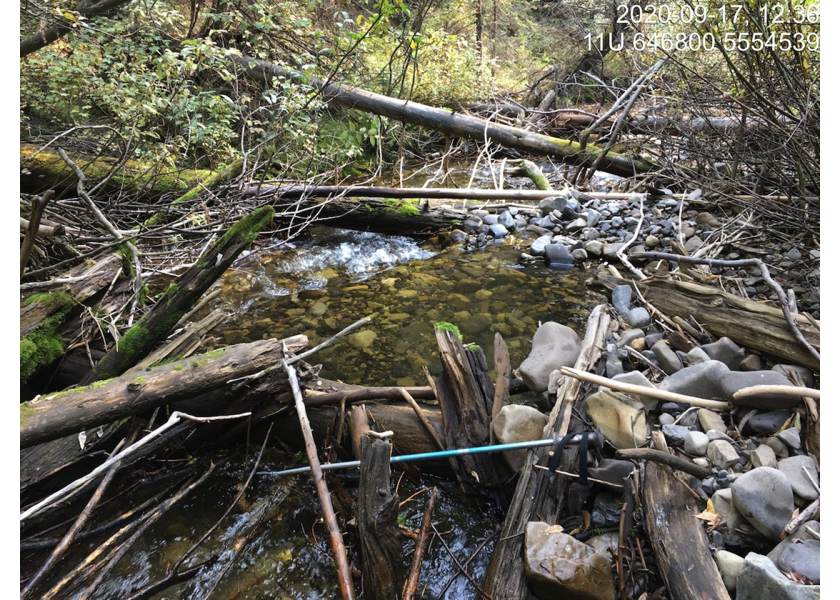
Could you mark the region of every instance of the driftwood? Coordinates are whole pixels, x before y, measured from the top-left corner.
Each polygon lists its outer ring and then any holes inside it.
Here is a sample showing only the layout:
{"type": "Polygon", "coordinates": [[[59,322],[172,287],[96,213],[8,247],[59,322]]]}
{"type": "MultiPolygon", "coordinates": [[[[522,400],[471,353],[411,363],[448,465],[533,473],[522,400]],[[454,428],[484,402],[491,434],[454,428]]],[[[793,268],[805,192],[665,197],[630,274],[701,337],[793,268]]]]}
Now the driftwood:
{"type": "Polygon", "coordinates": [[[418,536],[416,542],[412,562],[406,582],[403,591],[402,600],[413,600],[419,579],[423,557],[425,553],[432,516],[437,499],[438,492],[437,487],[433,487],[428,501],[427,502],[418,536]]]}
{"type": "Polygon", "coordinates": [[[678,600],[713,599],[729,598],[728,594],[708,547],[708,538],[703,528],[703,521],[695,516],[702,511],[695,498],[669,467],[649,461],[645,463],[642,489],[646,529],[656,558],[659,571],[666,583],[670,598],[678,600]]]}
{"type": "Polygon", "coordinates": [[[150,311],[139,320],[105,356],[85,379],[87,383],[120,375],[150,353],[154,347],[168,336],[174,326],[233,262],[243,250],[247,249],[260,232],[272,219],[274,212],[271,207],[262,207],[237,222],[188,270],[179,277],[150,311]]]}
{"type": "Polygon", "coordinates": [[[23,277],[24,271],[37,236],[39,235],[40,223],[43,212],[49,202],[55,194],[54,190],[48,190],[40,197],[33,198],[31,205],[31,220],[28,224],[20,252],[20,278],[23,277]]]}
{"type": "Polygon", "coordinates": [[[233,346],[179,361],[150,368],[139,375],[133,373],[109,381],[37,398],[20,405],[20,443],[22,448],[59,438],[92,427],[98,426],[166,404],[225,387],[230,379],[243,376],[275,364],[282,358],[283,345],[300,347],[306,345],[305,337],[299,336],[282,341],[272,339],[233,346]]]}
{"type": "Polygon", "coordinates": [[[393,493],[390,478],[391,472],[389,462],[391,455],[391,445],[389,441],[369,438],[362,440],[362,453],[360,470],[358,514],[357,518],[362,564],[362,583],[363,595],[366,600],[394,600],[400,597],[404,581],[404,567],[402,557],[402,541],[398,523],[399,497],[393,493]]]}
{"type": "MultiPolygon", "coordinates": [[[[457,332],[435,328],[437,343],[444,374],[437,380],[438,396],[442,412],[447,449],[468,448],[487,445],[489,441],[490,420],[493,404],[494,389],[489,377],[483,353],[477,345],[466,351],[457,332]]],[[[503,459],[498,455],[468,455],[450,461],[463,490],[469,493],[489,491],[495,495],[498,503],[504,506],[502,489],[509,478],[503,459]]]]}
{"type": "MultiPolygon", "coordinates": [[[[486,572],[483,584],[484,591],[493,598],[514,598],[524,600],[531,597],[528,587],[524,565],[524,530],[527,522],[535,520],[544,521],[551,525],[557,523],[571,480],[566,476],[556,475],[549,479],[542,470],[534,469],[534,465],[549,463],[549,448],[541,448],[529,451],[521,473],[501,534],[486,572]]],[[[579,419],[572,419],[573,411],[584,413],[582,387],[580,380],[565,377],[558,391],[558,399],[544,431],[544,437],[582,431],[582,426],[579,419]]],[[[581,370],[592,370],[601,357],[610,320],[607,305],[598,305],[590,315],[580,355],[574,367],[581,370]]],[[[571,472],[578,456],[577,448],[568,448],[562,453],[561,470],[571,472]]]]}
{"type": "MultiPolygon", "coordinates": [[[[710,286],[657,277],[634,283],[647,302],[666,315],[691,315],[709,332],[719,337],[728,337],[738,344],[749,348],[757,352],[777,357],[819,372],[821,364],[798,343],[785,320],[782,310],[774,306],[739,297],[710,286]]],[[[811,345],[818,349],[820,345],[820,331],[804,315],[793,315],[803,335],[811,345]]],[[[598,276],[598,283],[611,290],[627,281],[605,276],[598,276]]]]}

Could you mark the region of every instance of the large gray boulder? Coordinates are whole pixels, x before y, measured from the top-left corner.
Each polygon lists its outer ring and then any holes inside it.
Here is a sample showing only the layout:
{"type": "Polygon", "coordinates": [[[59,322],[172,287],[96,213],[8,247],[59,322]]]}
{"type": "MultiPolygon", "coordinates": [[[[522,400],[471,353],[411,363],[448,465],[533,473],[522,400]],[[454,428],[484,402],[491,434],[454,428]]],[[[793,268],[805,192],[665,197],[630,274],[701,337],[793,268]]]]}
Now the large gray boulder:
{"type": "Polygon", "coordinates": [[[800,397],[773,393],[765,393],[738,399],[734,398],[735,393],[742,389],[760,385],[792,386],[785,376],[775,370],[744,372],[732,371],[721,377],[721,386],[725,399],[734,404],[764,410],[775,410],[795,407],[801,403],[800,397]]]}
{"type": "Polygon", "coordinates": [[[554,322],[546,322],[538,328],[533,338],[531,351],[519,368],[519,374],[530,390],[537,392],[543,392],[547,390],[549,377],[552,371],[557,370],[564,366],[570,367],[574,365],[580,353],[581,342],[576,332],[567,326],[554,322]]]}
{"type": "Polygon", "coordinates": [[[722,398],[721,379],[723,375],[730,372],[728,367],[720,361],[712,360],[686,367],[665,378],[658,387],[662,390],[707,399],[722,398]]]}
{"type": "Polygon", "coordinates": [[[731,485],[733,503],[736,509],[763,535],[769,539],[778,542],[784,528],[791,519],[795,507],[792,488],[786,476],[779,470],[767,467],[759,467],[741,475],[731,485]]]}
{"type": "Polygon", "coordinates": [[[795,583],[783,575],[772,561],[765,556],[750,552],[746,557],[743,568],[738,576],[736,587],[737,600],[818,600],[820,596],[820,586],[808,586],[795,583]]]}

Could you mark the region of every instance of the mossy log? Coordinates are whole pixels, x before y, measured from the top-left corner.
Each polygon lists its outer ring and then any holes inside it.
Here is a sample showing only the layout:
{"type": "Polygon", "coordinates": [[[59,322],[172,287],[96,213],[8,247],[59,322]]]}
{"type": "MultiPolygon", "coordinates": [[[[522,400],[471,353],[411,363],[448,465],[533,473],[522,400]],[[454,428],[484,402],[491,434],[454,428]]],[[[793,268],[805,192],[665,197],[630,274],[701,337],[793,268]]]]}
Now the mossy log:
{"type": "MultiPolygon", "coordinates": [[[[771,304],[762,303],[733,295],[711,286],[659,277],[634,282],[647,302],[666,315],[684,317],[691,316],[709,332],[718,337],[727,337],[737,343],[758,353],[777,357],[819,372],[820,364],[794,337],[781,309],[771,304]]],[[[820,331],[803,315],[793,314],[794,319],[808,342],[819,351],[820,345],[820,331]]],[[[624,280],[602,275],[596,281],[611,291],[618,285],[627,284],[624,280]]]]}
{"type": "Polygon", "coordinates": [[[59,332],[60,326],[77,308],[96,300],[114,279],[121,267],[121,259],[116,253],[102,257],[95,261],[77,266],[66,273],[65,277],[69,279],[84,276],[84,279],[64,284],[50,292],[33,294],[23,300],[20,306],[20,382],[24,383],[42,368],[52,363],[64,354],[66,341],[59,332]]]}
{"type": "MultiPolygon", "coordinates": [[[[89,184],[93,185],[104,179],[113,171],[113,175],[107,184],[109,189],[129,191],[156,196],[164,194],[185,193],[214,175],[212,170],[174,169],[169,164],[141,162],[129,159],[121,163],[117,157],[81,155],[70,152],[69,156],[83,171],[89,184]]],[[[57,153],[49,149],[42,150],[36,146],[28,144],[20,144],[20,165],[22,173],[20,180],[21,190],[34,191],[50,188],[57,190],[75,189],[78,179],[74,172],[57,153]]]]}
{"type": "Polygon", "coordinates": [[[40,397],[20,405],[20,446],[24,448],[147,411],[158,406],[196,397],[226,387],[230,380],[246,376],[274,366],[282,360],[284,344],[292,351],[299,351],[307,346],[306,338],[301,335],[283,340],[271,339],[228,347],[174,362],[149,368],[141,373],[132,373],[107,381],[98,381],[90,385],[40,397]]]}
{"type": "Polygon", "coordinates": [[[123,373],[151,352],[157,344],[163,341],[179,321],[233,262],[253,241],[274,216],[274,209],[265,205],[235,224],[188,270],[172,283],[163,296],[148,313],[141,318],[103,358],[85,379],[85,383],[115,377],[123,373]]]}

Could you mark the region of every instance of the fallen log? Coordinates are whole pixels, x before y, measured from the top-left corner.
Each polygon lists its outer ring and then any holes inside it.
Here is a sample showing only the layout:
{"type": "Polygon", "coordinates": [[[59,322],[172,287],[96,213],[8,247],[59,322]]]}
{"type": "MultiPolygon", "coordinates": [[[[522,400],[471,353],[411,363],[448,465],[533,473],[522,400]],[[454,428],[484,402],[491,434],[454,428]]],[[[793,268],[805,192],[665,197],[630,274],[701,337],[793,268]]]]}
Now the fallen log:
{"type": "MultiPolygon", "coordinates": [[[[524,530],[528,521],[544,521],[550,525],[557,524],[571,482],[570,478],[559,474],[549,478],[544,471],[534,468],[537,464],[546,465],[549,461],[549,447],[529,451],[524,465],[497,544],[485,575],[482,588],[492,598],[530,598],[524,563],[524,530]]],[[[563,380],[558,392],[557,401],[544,430],[543,438],[583,431],[583,425],[580,419],[572,419],[573,412],[584,414],[582,383],[578,380],[568,377],[563,380]]],[[[579,358],[575,365],[576,369],[591,371],[601,359],[601,350],[604,346],[607,332],[611,319],[606,305],[598,305],[590,315],[579,358]]],[[[572,473],[578,454],[577,448],[567,448],[562,455],[560,470],[572,473]]]]}
{"type": "MultiPolygon", "coordinates": [[[[269,82],[274,78],[292,81],[312,88],[318,91],[326,102],[333,104],[367,112],[432,129],[454,136],[476,140],[481,143],[492,142],[508,148],[528,153],[548,156],[569,162],[589,164],[600,155],[601,150],[591,146],[582,151],[577,142],[547,136],[469,116],[445,109],[435,108],[407,100],[393,98],[345,85],[329,83],[314,77],[307,77],[274,64],[247,56],[239,57],[230,57],[241,67],[247,75],[259,81],[269,82]]],[[[620,176],[631,176],[653,170],[656,166],[650,161],[616,153],[607,153],[600,168],[605,171],[620,176]]]]}
{"type": "Polygon", "coordinates": [[[708,547],[708,538],[703,529],[703,521],[695,516],[701,511],[686,484],[682,483],[669,467],[647,460],[644,470],[642,495],[644,499],[645,527],[657,560],[657,565],[669,591],[669,597],[675,600],[720,599],[729,597],[718,569],[708,547]]]}
{"type": "Polygon", "coordinates": [[[164,340],[179,321],[244,250],[249,247],[260,232],[272,219],[275,210],[265,205],[238,221],[188,270],[175,280],[154,307],[139,320],[103,358],[85,379],[86,383],[118,376],[149,354],[157,344],[164,340]]]}
{"type": "Polygon", "coordinates": [[[59,332],[61,325],[75,312],[83,306],[93,304],[116,278],[121,268],[121,259],[116,253],[100,257],[93,265],[82,264],[67,272],[67,277],[76,280],[71,283],[62,284],[60,288],[50,292],[32,294],[22,301],[20,307],[20,380],[23,384],[42,368],[52,363],[64,354],[66,341],[59,332]]]}
{"type": "Polygon", "coordinates": [[[229,380],[248,375],[277,364],[282,359],[284,342],[289,348],[303,349],[308,343],[303,335],[283,340],[271,339],[228,347],[167,364],[149,368],[141,374],[133,373],[115,379],[40,397],[20,405],[20,447],[25,448],[140,413],[162,405],[190,398],[228,386],[229,380]]]}
{"type": "MultiPolygon", "coordinates": [[[[740,297],[710,286],[659,277],[654,277],[634,283],[647,302],[668,316],[680,316],[691,315],[708,331],[718,337],[727,337],[738,344],[758,353],[776,357],[820,372],[820,363],[798,343],[786,321],[782,310],[774,306],[740,297]]],[[[818,350],[820,345],[820,331],[803,315],[797,314],[793,317],[807,341],[818,350]]],[[[596,282],[611,291],[618,285],[627,284],[626,280],[600,275],[596,282]]]]}

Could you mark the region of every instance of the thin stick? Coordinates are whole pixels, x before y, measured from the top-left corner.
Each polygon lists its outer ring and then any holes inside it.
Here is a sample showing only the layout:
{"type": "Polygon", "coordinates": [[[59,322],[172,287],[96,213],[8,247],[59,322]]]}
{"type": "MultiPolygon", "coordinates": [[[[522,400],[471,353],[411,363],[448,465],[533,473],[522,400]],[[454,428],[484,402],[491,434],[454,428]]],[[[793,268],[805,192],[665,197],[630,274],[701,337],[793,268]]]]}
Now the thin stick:
{"type": "MultiPolygon", "coordinates": [[[[81,529],[86,523],[121,465],[119,461],[110,468],[83,510],[71,527],[66,533],[36,574],[30,579],[20,596],[25,597],[29,595],[34,587],[47,572],[54,563],[62,556],[81,529]]],[[[126,442],[123,438],[119,443],[112,454],[118,452],[126,442]]]]}
{"type": "MultiPolygon", "coordinates": [[[[621,489],[625,486],[602,480],[591,477],[588,477],[588,481],[604,485],[618,489],[621,489]]],[[[574,479],[579,478],[579,474],[560,470],[561,469],[557,469],[552,472],[561,475],[574,479]]],[[[532,467],[538,470],[549,471],[548,467],[536,464],[532,467]]]]}
{"type": "Polygon", "coordinates": [[[307,351],[297,355],[284,362],[284,365],[290,365],[332,345],[342,337],[361,326],[367,323],[372,319],[369,315],[357,321],[339,332],[324,342],[307,351]]]}
{"type": "Polygon", "coordinates": [[[447,449],[440,439],[435,430],[412,396],[408,392],[404,387],[400,387],[399,390],[403,397],[411,406],[424,426],[431,436],[440,450],[444,451],[447,449]]]}
{"type": "Polygon", "coordinates": [[[427,502],[418,537],[416,541],[410,572],[403,591],[403,600],[413,600],[419,579],[423,558],[426,549],[431,521],[437,499],[438,492],[437,487],[432,487],[431,494],[427,502]]]}
{"type": "Polygon", "coordinates": [[[441,535],[436,528],[434,524],[430,524],[437,537],[441,542],[449,555],[459,570],[469,581],[482,596],[488,600],[492,600],[494,599],[481,589],[478,584],[466,570],[464,566],[459,562],[441,535]]]}
{"type": "Polygon", "coordinates": [[[150,442],[179,423],[182,418],[197,422],[206,422],[218,420],[239,418],[250,416],[251,412],[234,415],[211,417],[197,417],[178,411],[174,411],[166,423],[117,454],[107,460],[87,475],[69,484],[28,509],[20,514],[21,522],[39,513],[46,507],[78,488],[82,487],[110,468],[114,464],[133,453],[142,446],[150,442]]]}
{"type": "Polygon", "coordinates": [[[645,194],[642,194],[637,197],[639,197],[640,207],[639,205],[640,215],[639,220],[635,231],[631,237],[619,250],[616,255],[625,267],[635,276],[642,280],[646,279],[646,276],[638,269],[631,264],[624,252],[637,238],[640,232],[642,224],[644,220],[644,204],[645,194]]]}
{"type": "Polygon", "coordinates": [[[681,403],[687,403],[695,406],[729,411],[730,405],[726,402],[703,399],[653,388],[646,387],[612,380],[569,367],[561,367],[561,373],[577,379],[594,383],[618,391],[681,403]]]}
{"type": "Polygon", "coordinates": [[[700,466],[692,462],[666,452],[659,450],[647,448],[636,448],[634,449],[621,449],[616,452],[616,458],[625,459],[651,460],[685,472],[701,480],[710,475],[710,470],[700,466]]]}
{"type": "Polygon", "coordinates": [[[29,223],[20,252],[20,279],[22,279],[24,274],[25,268],[30,256],[31,251],[34,246],[43,212],[49,202],[55,195],[54,190],[49,189],[39,198],[33,198],[31,205],[31,217],[29,223]]]}
{"type": "Polygon", "coordinates": [[[795,532],[803,523],[811,519],[814,514],[820,509],[820,499],[818,498],[812,502],[809,506],[802,511],[786,525],[780,537],[783,539],[795,532]]]}
{"type": "MultiPolygon", "coordinates": [[[[342,536],[338,526],[334,510],[331,503],[330,494],[325,482],[317,454],[317,450],[313,435],[300,390],[296,372],[287,361],[283,359],[282,364],[287,374],[290,386],[294,394],[295,404],[305,442],[305,446],[313,478],[321,505],[325,522],[329,530],[331,547],[336,563],[339,582],[343,600],[353,600],[354,592],[351,573],[342,536]]],[[[356,323],[366,322],[367,318],[356,323]]]]}
{"type": "Polygon", "coordinates": [[[735,400],[765,394],[777,394],[791,396],[800,396],[820,400],[820,390],[805,387],[778,385],[758,385],[739,390],[732,395],[735,400]]]}

